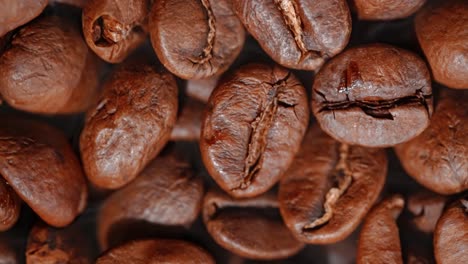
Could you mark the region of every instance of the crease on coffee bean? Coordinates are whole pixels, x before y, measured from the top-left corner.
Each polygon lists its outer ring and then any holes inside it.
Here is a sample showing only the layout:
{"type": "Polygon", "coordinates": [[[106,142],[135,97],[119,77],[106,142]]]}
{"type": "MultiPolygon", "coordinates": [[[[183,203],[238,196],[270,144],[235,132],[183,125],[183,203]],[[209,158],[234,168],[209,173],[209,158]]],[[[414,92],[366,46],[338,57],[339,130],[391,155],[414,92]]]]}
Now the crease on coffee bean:
{"type": "Polygon", "coordinates": [[[322,216],[303,226],[303,231],[305,232],[323,225],[329,222],[333,216],[334,212],[334,208],[337,202],[340,198],[345,193],[352,183],[353,179],[352,171],[350,170],[348,162],[348,157],[350,150],[349,145],[345,144],[340,144],[339,149],[339,159],[334,169],[333,175],[336,179],[338,183],[336,187],[332,187],[327,193],[325,197],[324,208],[324,213],[322,216]]]}
{"type": "Polygon", "coordinates": [[[203,50],[201,55],[197,58],[189,58],[190,61],[194,64],[204,64],[208,62],[211,66],[211,62],[210,61],[213,57],[213,50],[216,34],[216,20],[212,9],[209,0],[200,0],[207,14],[208,20],[208,28],[207,41],[206,45],[203,50]]]}
{"type": "Polygon", "coordinates": [[[288,29],[292,34],[295,42],[301,53],[300,62],[302,62],[309,54],[316,58],[323,56],[322,52],[315,50],[311,50],[307,49],[303,39],[303,31],[301,18],[298,11],[299,9],[295,1],[293,0],[275,0],[275,3],[280,12],[285,23],[288,29]]]}
{"type": "MultiPolygon", "coordinates": [[[[139,34],[144,31],[139,24],[135,22],[131,24],[125,25],[116,19],[109,15],[103,15],[94,21],[92,28],[92,35],[93,41],[97,47],[110,47],[115,45],[119,43],[128,38],[133,33],[139,34]]],[[[112,49],[111,58],[113,57],[114,52],[112,49]]]]}
{"type": "Polygon", "coordinates": [[[318,111],[319,113],[328,111],[332,111],[334,115],[334,111],[345,110],[357,107],[361,109],[365,114],[370,116],[374,118],[383,119],[394,120],[393,116],[389,110],[395,108],[399,106],[414,105],[422,105],[425,109],[428,116],[431,116],[429,107],[426,101],[432,98],[432,94],[423,94],[422,88],[416,90],[414,95],[407,96],[393,99],[385,100],[360,100],[350,101],[348,97],[346,101],[337,101],[335,102],[327,101],[324,94],[316,90],[315,92],[326,101],[322,103],[322,107],[318,111]]]}
{"type": "Polygon", "coordinates": [[[248,143],[247,156],[244,163],[244,168],[241,183],[230,191],[239,190],[243,190],[248,188],[254,179],[257,173],[261,170],[261,166],[263,162],[263,156],[267,143],[267,136],[271,126],[272,126],[278,107],[294,107],[295,105],[281,100],[280,96],[286,86],[286,82],[290,76],[289,72],[287,76],[274,83],[263,82],[264,84],[268,84],[273,88],[269,90],[267,101],[265,107],[259,112],[254,120],[250,123],[251,131],[248,143]]]}

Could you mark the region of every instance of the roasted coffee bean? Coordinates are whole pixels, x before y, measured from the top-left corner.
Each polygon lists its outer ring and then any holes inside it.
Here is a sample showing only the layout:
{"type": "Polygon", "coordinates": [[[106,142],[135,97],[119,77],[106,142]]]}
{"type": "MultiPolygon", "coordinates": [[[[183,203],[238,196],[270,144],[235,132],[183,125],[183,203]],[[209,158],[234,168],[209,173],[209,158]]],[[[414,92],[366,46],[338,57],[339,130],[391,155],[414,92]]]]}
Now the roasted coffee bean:
{"type": "Polygon", "coordinates": [[[16,237],[9,235],[5,235],[5,233],[1,233],[0,236],[0,263],[3,264],[20,264],[19,251],[12,242],[16,237]]]}
{"type": "Polygon", "coordinates": [[[56,229],[48,226],[43,223],[36,224],[32,229],[29,235],[26,251],[26,264],[58,264],[62,263],[73,264],[89,264],[93,263],[93,259],[91,245],[91,236],[85,232],[89,231],[77,221],[70,226],[60,229],[56,229]]]}
{"type": "Polygon", "coordinates": [[[171,133],[170,139],[173,141],[195,141],[199,140],[201,132],[201,124],[202,116],[205,105],[199,101],[189,98],[188,97],[182,107],[174,127],[171,133]]]}
{"type": "Polygon", "coordinates": [[[157,71],[156,66],[127,64],[116,70],[104,86],[103,94],[97,104],[88,111],[85,122],[85,126],[80,139],[80,147],[83,164],[86,173],[91,182],[97,186],[104,188],[113,189],[119,188],[133,180],[147,164],[151,160],[157,155],[169,139],[170,134],[176,120],[177,110],[177,85],[173,76],[166,72],[157,71]]]}
{"type": "Polygon", "coordinates": [[[327,135],[316,125],[311,128],[304,138],[301,149],[296,156],[294,161],[280,182],[279,193],[279,201],[281,214],[286,224],[297,239],[306,243],[321,244],[330,244],[343,240],[355,230],[377,199],[384,185],[387,172],[387,160],[385,151],[381,149],[368,149],[337,142],[327,135]]]}
{"type": "Polygon", "coordinates": [[[278,63],[289,68],[307,70],[318,70],[326,60],[342,51],[347,44],[351,33],[351,19],[348,6],[345,0],[245,0],[232,0],[236,12],[243,24],[270,57],[278,63]]]}
{"type": "MultiPolygon", "coordinates": [[[[4,179],[0,177],[0,232],[6,231],[12,227],[17,221],[19,217],[21,209],[21,199],[17,196],[15,192],[4,179]]],[[[0,259],[0,263],[2,263],[1,258],[0,259]]]]}
{"type": "Polygon", "coordinates": [[[244,30],[240,21],[233,12],[230,0],[167,0],[163,1],[156,1],[151,12],[150,25],[150,34],[153,47],[159,59],[169,71],[184,79],[199,79],[221,74],[226,71],[240,52],[244,43],[244,30]]]}
{"type": "Polygon", "coordinates": [[[452,88],[463,89],[468,89],[468,32],[467,28],[468,20],[468,1],[464,0],[444,0],[442,1],[433,1],[433,3],[426,6],[415,18],[415,28],[417,37],[420,45],[430,65],[435,80],[440,83],[452,88]]]}
{"type": "Polygon", "coordinates": [[[48,1],[46,0],[2,0],[0,3],[0,37],[4,35],[8,32],[32,20],[38,16],[43,10],[46,6],[48,1]]]}
{"type": "Polygon", "coordinates": [[[278,202],[275,196],[271,192],[255,198],[237,200],[220,191],[212,190],[206,194],[203,205],[203,220],[208,231],[214,240],[224,248],[236,254],[247,258],[268,260],[285,258],[293,255],[300,251],[304,245],[296,240],[286,227],[282,220],[278,210],[278,202]]]}
{"type": "Polygon", "coordinates": [[[426,0],[354,0],[354,3],[359,19],[368,20],[384,20],[401,19],[409,16],[413,14],[418,10],[425,4],[426,0]]]}
{"type": "Polygon", "coordinates": [[[398,226],[397,225],[396,221],[404,207],[404,201],[402,196],[398,195],[394,195],[377,204],[366,217],[360,235],[358,243],[357,260],[356,258],[357,264],[389,264],[387,263],[398,264],[403,263],[398,226]]]}
{"type": "Polygon", "coordinates": [[[261,64],[252,64],[241,67],[234,73],[221,81],[210,97],[202,124],[202,133],[200,141],[200,147],[204,163],[209,173],[222,189],[235,197],[252,197],[265,192],[277,182],[291,164],[295,155],[298,151],[309,121],[309,112],[307,104],[307,96],[305,90],[293,74],[281,67],[261,64]]]}
{"type": "Polygon", "coordinates": [[[78,160],[74,154],[64,135],[56,129],[37,121],[23,119],[16,117],[8,117],[2,116],[0,130],[0,173],[19,196],[25,202],[47,223],[56,227],[62,227],[71,223],[78,214],[85,209],[87,198],[87,190],[84,176],[78,160]]]}
{"type": "Polygon", "coordinates": [[[434,251],[436,260],[438,264],[451,264],[468,263],[468,199],[466,197],[457,200],[448,207],[443,213],[437,224],[434,234],[434,251]]]}
{"type": "Polygon", "coordinates": [[[192,80],[187,80],[186,89],[186,94],[191,97],[205,103],[208,102],[210,96],[212,92],[217,85],[219,78],[219,76],[214,76],[206,79],[192,80]]]}
{"type": "Polygon", "coordinates": [[[429,120],[432,114],[432,92],[429,72],[424,62],[412,53],[392,46],[380,44],[372,44],[349,49],[333,59],[321,69],[314,81],[312,95],[312,109],[322,129],[337,140],[345,143],[373,147],[387,147],[410,140],[420,134],[429,124],[429,120]]]}
{"type": "Polygon", "coordinates": [[[414,139],[394,147],[402,165],[410,176],[427,188],[438,193],[445,194],[454,194],[468,189],[468,108],[466,104],[468,101],[468,93],[446,89],[441,91],[441,94],[429,127],[420,135],[414,139]]]}
{"type": "Polygon", "coordinates": [[[83,9],[82,23],[84,36],[88,45],[99,57],[108,62],[113,63],[117,63],[121,62],[134,50],[143,43],[147,35],[147,30],[148,16],[150,9],[152,0],[88,0],[83,9]]]}
{"type": "Polygon", "coordinates": [[[412,216],[411,222],[418,230],[426,233],[430,233],[434,232],[435,227],[438,220],[444,208],[447,197],[428,192],[418,192],[410,195],[408,199],[407,207],[410,212],[412,216]]]}
{"type": "Polygon", "coordinates": [[[73,23],[66,18],[54,16],[40,18],[25,26],[15,34],[6,50],[0,58],[0,92],[7,103],[15,108],[26,111],[48,114],[65,114],[85,111],[97,96],[98,90],[98,64],[97,59],[87,47],[81,36],[78,24],[73,23]]]}
{"type": "Polygon", "coordinates": [[[215,263],[214,259],[203,249],[191,243],[180,240],[172,240],[157,239],[153,240],[147,240],[133,241],[112,249],[96,260],[96,264],[127,264],[131,263],[140,264],[181,263],[194,264],[196,263],[211,264],[215,263]]]}
{"type": "Polygon", "coordinates": [[[196,219],[200,211],[203,195],[203,183],[201,179],[196,177],[188,163],[172,155],[155,158],[133,182],[114,193],[103,203],[98,215],[97,226],[98,240],[103,250],[121,243],[129,238],[140,238],[137,236],[146,236],[151,235],[152,227],[158,231],[162,231],[177,227],[189,227],[196,219]]]}

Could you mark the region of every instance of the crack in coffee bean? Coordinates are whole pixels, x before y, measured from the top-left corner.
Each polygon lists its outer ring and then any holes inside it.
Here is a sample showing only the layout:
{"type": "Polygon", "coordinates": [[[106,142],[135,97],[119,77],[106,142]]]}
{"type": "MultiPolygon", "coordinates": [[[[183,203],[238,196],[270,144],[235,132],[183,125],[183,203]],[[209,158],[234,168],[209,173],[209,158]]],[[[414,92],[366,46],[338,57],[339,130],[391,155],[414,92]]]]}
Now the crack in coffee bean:
{"type": "Polygon", "coordinates": [[[375,118],[393,120],[393,116],[389,110],[395,108],[399,106],[418,105],[423,105],[429,117],[430,113],[426,100],[429,100],[432,96],[432,94],[423,95],[422,88],[415,91],[415,95],[406,96],[404,97],[386,100],[360,100],[350,101],[348,97],[347,100],[343,101],[331,102],[326,100],[323,94],[317,91],[316,92],[325,99],[325,101],[319,111],[319,112],[329,111],[344,110],[356,107],[360,108],[365,114],[371,116],[375,118]]]}
{"type": "Polygon", "coordinates": [[[350,186],[352,182],[353,178],[352,172],[350,171],[348,163],[349,145],[345,144],[340,144],[339,149],[339,159],[334,170],[333,175],[337,182],[337,186],[330,189],[327,193],[325,197],[324,208],[325,213],[321,217],[316,219],[303,227],[303,230],[312,229],[325,224],[333,217],[334,212],[334,208],[336,204],[339,199],[346,191],[350,186]]]}
{"type": "Polygon", "coordinates": [[[311,54],[315,56],[319,57],[321,56],[321,52],[314,50],[309,50],[307,49],[303,40],[303,35],[302,22],[299,14],[298,13],[298,9],[297,5],[294,0],[274,0],[277,7],[281,13],[285,23],[287,27],[292,34],[295,42],[297,46],[301,52],[301,62],[307,55],[311,54]]]}
{"type": "Polygon", "coordinates": [[[246,189],[251,183],[257,173],[261,168],[263,156],[267,143],[267,138],[268,132],[273,122],[279,105],[282,106],[290,106],[290,104],[286,102],[281,102],[279,97],[286,85],[284,84],[289,77],[289,73],[286,77],[274,83],[264,83],[274,87],[269,92],[266,105],[262,111],[257,116],[251,124],[251,132],[248,144],[247,156],[245,160],[242,181],[239,186],[232,189],[246,189]]]}
{"type": "Polygon", "coordinates": [[[347,68],[343,71],[342,78],[340,79],[340,83],[338,89],[338,93],[345,93],[347,97],[348,101],[349,99],[348,97],[349,91],[362,84],[362,80],[358,66],[358,64],[354,61],[350,61],[348,64],[347,68]]]}
{"type": "Polygon", "coordinates": [[[110,16],[106,15],[103,15],[96,20],[93,26],[93,40],[97,47],[98,46],[105,47],[113,45],[119,42],[128,37],[132,29],[133,28],[129,25],[126,26],[110,16]]]}
{"type": "Polygon", "coordinates": [[[198,59],[189,59],[192,63],[197,64],[203,64],[210,61],[213,56],[213,50],[216,33],[216,26],[215,24],[216,22],[214,14],[211,8],[211,4],[210,4],[209,0],[201,0],[201,2],[207,14],[208,20],[208,26],[207,43],[200,56],[198,59]]]}

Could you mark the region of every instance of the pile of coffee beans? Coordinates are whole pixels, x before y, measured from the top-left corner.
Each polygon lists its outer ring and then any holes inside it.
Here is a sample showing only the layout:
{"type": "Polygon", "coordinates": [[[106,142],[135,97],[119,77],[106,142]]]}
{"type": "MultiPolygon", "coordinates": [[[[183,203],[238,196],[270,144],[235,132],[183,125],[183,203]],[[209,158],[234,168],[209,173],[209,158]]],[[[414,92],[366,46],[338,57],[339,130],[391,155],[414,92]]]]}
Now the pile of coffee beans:
{"type": "Polygon", "coordinates": [[[0,0],[0,263],[59,264],[225,263],[230,264],[267,263],[395,264],[416,263],[460,264],[468,262],[468,0],[0,0]]]}

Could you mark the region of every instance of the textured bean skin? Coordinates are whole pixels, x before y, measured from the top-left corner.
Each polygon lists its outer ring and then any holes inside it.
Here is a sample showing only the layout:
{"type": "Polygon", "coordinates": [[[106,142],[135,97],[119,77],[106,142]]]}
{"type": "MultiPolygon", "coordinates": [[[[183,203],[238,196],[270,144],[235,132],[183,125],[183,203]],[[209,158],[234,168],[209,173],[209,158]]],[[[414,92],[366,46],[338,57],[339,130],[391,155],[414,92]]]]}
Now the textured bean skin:
{"type": "Polygon", "coordinates": [[[387,158],[385,152],[381,149],[367,149],[362,147],[342,145],[327,135],[316,125],[309,130],[304,139],[301,148],[294,161],[280,182],[279,195],[280,210],[286,224],[297,239],[306,243],[319,244],[329,244],[338,242],[349,236],[358,226],[377,199],[385,182],[387,171],[387,158]],[[331,194],[339,190],[344,191],[333,203],[331,194]],[[345,182],[349,179],[349,185],[335,183],[337,182],[345,182]],[[315,222],[322,218],[325,222],[315,222]],[[327,211],[331,213],[331,218],[328,217],[327,211]],[[330,204],[330,211],[325,204],[330,204]]]}
{"type": "Polygon", "coordinates": [[[151,13],[150,28],[150,34],[153,47],[162,64],[173,73],[183,79],[199,79],[222,74],[231,64],[240,52],[244,42],[244,30],[240,21],[233,12],[230,0],[164,0],[155,2],[151,13]]]}
{"type": "Polygon", "coordinates": [[[65,18],[56,16],[49,16],[40,18],[25,26],[13,37],[9,46],[0,59],[0,93],[8,104],[15,108],[25,111],[47,114],[65,114],[83,112],[94,102],[98,92],[98,63],[93,53],[87,48],[86,43],[82,40],[78,25],[65,18]]]}
{"type": "Polygon", "coordinates": [[[221,246],[236,254],[250,259],[269,260],[285,258],[294,255],[303,248],[303,244],[295,239],[284,224],[280,216],[273,216],[261,213],[262,210],[277,210],[278,206],[278,202],[275,196],[269,193],[254,198],[237,200],[218,190],[210,190],[205,197],[203,205],[203,220],[208,231],[214,240],[221,246]]]}
{"type": "Polygon", "coordinates": [[[468,190],[468,109],[465,104],[468,100],[468,93],[453,91],[446,89],[441,91],[441,94],[429,127],[419,136],[407,142],[396,146],[395,149],[401,163],[408,174],[418,182],[427,188],[435,192],[442,194],[452,194],[468,190]]]}
{"type": "Polygon", "coordinates": [[[0,37],[4,35],[8,32],[32,20],[38,16],[43,10],[47,4],[47,0],[13,0],[15,1],[7,0],[2,0],[0,3],[1,8],[0,11],[0,37]]]}
{"type": "Polygon", "coordinates": [[[164,228],[179,227],[188,227],[197,217],[199,213],[203,196],[203,183],[200,178],[195,177],[192,169],[187,162],[177,159],[171,155],[165,157],[159,157],[150,162],[143,172],[139,175],[137,179],[122,189],[112,194],[103,204],[98,215],[97,225],[98,239],[102,249],[105,250],[110,246],[119,244],[124,241],[115,241],[111,240],[112,232],[126,233],[126,225],[114,231],[113,226],[126,221],[142,222],[160,225],[164,228]]]}
{"type": "Polygon", "coordinates": [[[351,18],[346,0],[233,0],[234,10],[250,34],[256,39],[267,54],[279,64],[289,68],[307,70],[318,70],[327,59],[341,52],[348,43],[351,32],[351,18]]]}
{"type": "Polygon", "coordinates": [[[400,214],[404,206],[404,201],[402,196],[398,195],[393,195],[376,205],[367,216],[362,227],[358,243],[357,264],[386,264],[390,263],[399,264],[403,264],[400,241],[396,220],[400,214]]]}
{"type": "Polygon", "coordinates": [[[75,264],[89,264],[93,263],[91,251],[91,237],[85,233],[86,228],[84,226],[80,226],[80,222],[75,222],[72,225],[62,229],[56,229],[48,226],[40,222],[33,227],[29,235],[26,250],[26,264],[58,264],[62,263],[75,264]]]}
{"type": "Polygon", "coordinates": [[[176,120],[177,110],[177,86],[172,75],[166,72],[159,72],[155,67],[146,65],[126,65],[118,69],[106,83],[99,101],[88,111],[84,127],[80,139],[80,149],[85,171],[90,181],[99,187],[111,189],[119,188],[133,180],[149,161],[157,155],[169,139],[170,134],[176,120]]]}
{"type": "Polygon", "coordinates": [[[20,215],[21,207],[21,199],[17,196],[15,192],[8,184],[3,178],[0,178],[0,232],[6,231],[12,227],[17,221],[20,215]]]}
{"type": "Polygon", "coordinates": [[[300,146],[301,141],[306,130],[309,118],[306,93],[297,79],[289,71],[277,66],[269,66],[261,64],[251,64],[242,67],[230,76],[221,81],[210,97],[203,119],[200,147],[204,164],[210,174],[220,187],[234,197],[252,197],[265,192],[269,189],[279,180],[291,163],[300,146]]]}
{"type": "Polygon", "coordinates": [[[62,227],[71,223],[74,219],[86,206],[87,190],[84,176],[78,160],[74,154],[64,135],[58,130],[47,125],[36,121],[2,117],[0,122],[7,125],[0,126],[0,173],[19,196],[24,201],[47,223],[56,227],[62,227]]]}
{"type": "Polygon", "coordinates": [[[432,91],[429,72],[424,62],[413,53],[392,46],[380,44],[367,45],[351,48],[334,58],[321,69],[314,81],[312,93],[312,109],[322,129],[337,140],[346,143],[371,147],[389,147],[409,140],[420,134],[429,124],[429,120],[432,114],[432,91]]]}
{"type": "Polygon", "coordinates": [[[415,30],[420,45],[430,65],[434,79],[438,82],[451,88],[462,89],[468,89],[468,31],[466,26],[468,22],[468,2],[464,0],[446,0],[442,1],[435,1],[425,7],[418,14],[415,19],[415,30]]]}
{"type": "Polygon", "coordinates": [[[144,42],[147,35],[148,25],[148,16],[152,0],[88,0],[84,6],[82,19],[83,31],[85,39],[89,47],[102,59],[111,63],[120,63],[133,51],[144,42]]]}
{"type": "Polygon", "coordinates": [[[409,16],[413,14],[421,8],[425,4],[426,0],[354,0],[354,2],[359,19],[368,20],[384,20],[401,19],[409,16]]]}
{"type": "Polygon", "coordinates": [[[466,196],[464,199],[460,199],[451,204],[443,213],[437,224],[434,234],[434,252],[436,260],[438,264],[445,264],[468,263],[468,257],[466,253],[468,249],[468,201],[466,196]]]}
{"type": "Polygon", "coordinates": [[[159,239],[155,240],[147,240],[133,241],[112,249],[97,259],[96,264],[126,264],[130,263],[137,264],[177,263],[200,264],[204,263],[209,264],[214,264],[215,262],[213,258],[206,251],[191,243],[180,240],[170,240],[159,239]]]}

